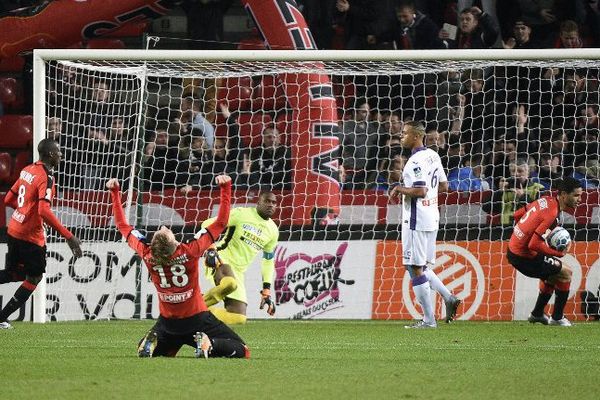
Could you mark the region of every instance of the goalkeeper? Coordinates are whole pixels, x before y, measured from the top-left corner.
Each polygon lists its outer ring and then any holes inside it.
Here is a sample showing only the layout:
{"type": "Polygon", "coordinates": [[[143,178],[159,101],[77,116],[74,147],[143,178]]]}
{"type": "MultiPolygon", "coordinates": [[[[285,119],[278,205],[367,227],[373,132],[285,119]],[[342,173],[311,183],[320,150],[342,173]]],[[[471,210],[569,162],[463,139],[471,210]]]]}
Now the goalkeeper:
{"type": "MultiPolygon", "coordinates": [[[[258,252],[262,250],[263,256],[261,268],[263,287],[260,293],[261,298],[260,309],[266,306],[266,310],[269,315],[275,314],[275,304],[270,295],[274,272],[274,251],[278,242],[279,231],[277,226],[271,218],[275,211],[277,204],[276,196],[271,192],[261,192],[256,207],[236,208],[231,210],[223,239],[217,244],[216,249],[209,249],[205,254],[205,262],[207,278],[216,286],[204,294],[204,300],[212,312],[222,321],[228,324],[242,324],[246,322],[247,299],[245,284],[245,273],[258,252]],[[213,306],[223,300],[225,308],[218,308],[213,306]]],[[[213,217],[202,224],[203,229],[213,222],[213,217]]]]}

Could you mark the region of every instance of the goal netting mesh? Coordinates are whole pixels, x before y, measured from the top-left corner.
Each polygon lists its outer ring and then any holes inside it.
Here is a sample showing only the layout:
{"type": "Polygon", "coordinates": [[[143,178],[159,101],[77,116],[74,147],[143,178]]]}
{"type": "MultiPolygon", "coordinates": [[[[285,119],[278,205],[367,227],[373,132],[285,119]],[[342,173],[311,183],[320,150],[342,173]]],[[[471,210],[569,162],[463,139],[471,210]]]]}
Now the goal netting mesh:
{"type": "MultiPolygon", "coordinates": [[[[400,146],[400,134],[405,121],[422,120],[427,128],[426,145],[440,152],[452,190],[439,196],[441,216],[435,272],[463,302],[457,317],[475,320],[509,320],[526,318],[537,297],[537,281],[518,275],[504,258],[514,209],[551,190],[554,181],[564,175],[575,176],[585,184],[584,204],[561,219],[577,240],[573,252],[564,259],[575,272],[567,312],[568,318],[583,319],[580,293],[598,291],[598,176],[598,60],[561,60],[558,52],[555,60],[490,61],[299,61],[55,60],[46,62],[45,91],[46,134],[57,137],[65,158],[57,171],[58,197],[53,208],[63,222],[84,240],[85,257],[75,261],[61,240],[50,240],[47,280],[47,319],[58,320],[110,318],[148,318],[158,316],[157,300],[145,268],[120,239],[113,222],[105,182],[113,176],[122,181],[123,200],[130,222],[148,235],[164,224],[172,228],[181,240],[189,239],[204,221],[218,211],[218,191],[213,178],[224,171],[234,178],[234,206],[254,206],[261,191],[272,190],[280,202],[275,218],[281,233],[276,259],[275,293],[279,318],[317,318],[408,319],[420,316],[401,257],[400,225],[402,218],[400,205],[387,197],[388,188],[398,181],[409,153],[400,146]]],[[[250,318],[266,318],[258,309],[259,258],[246,274],[250,318]]],[[[444,315],[443,302],[438,297],[436,315],[444,315]]]]}

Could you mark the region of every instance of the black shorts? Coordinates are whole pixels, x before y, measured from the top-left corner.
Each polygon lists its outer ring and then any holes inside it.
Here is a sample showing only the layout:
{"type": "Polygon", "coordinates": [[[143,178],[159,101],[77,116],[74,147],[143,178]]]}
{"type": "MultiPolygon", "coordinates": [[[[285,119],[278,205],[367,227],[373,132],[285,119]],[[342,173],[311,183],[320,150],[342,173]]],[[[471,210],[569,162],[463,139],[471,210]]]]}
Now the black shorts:
{"type": "Polygon", "coordinates": [[[507,252],[507,258],[511,265],[524,275],[529,277],[547,280],[550,276],[558,274],[561,270],[562,266],[562,262],[558,258],[541,254],[539,254],[535,257],[531,259],[516,255],[509,250],[507,252]]]}
{"type": "Polygon", "coordinates": [[[23,279],[25,279],[25,275],[34,276],[40,276],[46,272],[46,246],[39,246],[33,243],[14,238],[8,234],[7,239],[8,251],[6,257],[6,270],[11,272],[14,274],[22,275],[23,279]]]}
{"type": "Polygon", "coordinates": [[[184,344],[189,346],[196,347],[194,336],[197,332],[203,332],[210,338],[233,339],[245,344],[243,340],[230,328],[225,324],[214,316],[210,311],[205,311],[188,318],[178,320],[159,317],[155,325],[151,328],[150,332],[154,331],[157,335],[158,339],[158,343],[153,353],[153,357],[160,356],[169,356],[174,357],[184,344]]]}

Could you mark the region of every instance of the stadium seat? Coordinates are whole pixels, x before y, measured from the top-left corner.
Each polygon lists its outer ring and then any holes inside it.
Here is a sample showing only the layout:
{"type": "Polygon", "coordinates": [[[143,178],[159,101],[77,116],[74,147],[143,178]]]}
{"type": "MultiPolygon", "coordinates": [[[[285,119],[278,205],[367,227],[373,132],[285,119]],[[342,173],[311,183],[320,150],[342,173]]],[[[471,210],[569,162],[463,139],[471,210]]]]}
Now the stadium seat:
{"type": "Polygon", "coordinates": [[[12,173],[12,157],[7,152],[2,152],[0,155],[0,184],[9,184],[13,183],[10,180],[12,173]]]}
{"type": "Polygon", "coordinates": [[[0,78],[0,101],[4,107],[4,111],[10,113],[19,113],[23,111],[24,103],[24,94],[22,82],[14,78],[8,77],[0,78]]]}
{"type": "Polygon", "coordinates": [[[27,149],[31,148],[33,140],[33,120],[31,115],[5,115],[0,118],[0,148],[19,149],[27,149]]]}

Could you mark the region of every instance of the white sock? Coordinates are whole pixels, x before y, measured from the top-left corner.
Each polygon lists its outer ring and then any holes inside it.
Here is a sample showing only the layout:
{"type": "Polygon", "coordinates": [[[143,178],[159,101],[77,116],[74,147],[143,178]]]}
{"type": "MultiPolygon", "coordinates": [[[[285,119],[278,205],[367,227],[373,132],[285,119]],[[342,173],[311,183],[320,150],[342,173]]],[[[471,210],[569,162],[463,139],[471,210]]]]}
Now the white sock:
{"type": "Polygon", "coordinates": [[[435,323],[435,320],[431,298],[431,291],[429,281],[426,282],[413,287],[414,292],[418,301],[421,306],[424,315],[423,322],[430,324],[435,323]]]}
{"type": "Polygon", "coordinates": [[[433,289],[441,295],[446,302],[452,297],[452,294],[438,277],[432,269],[427,268],[424,272],[428,279],[431,287],[433,289]]]}

